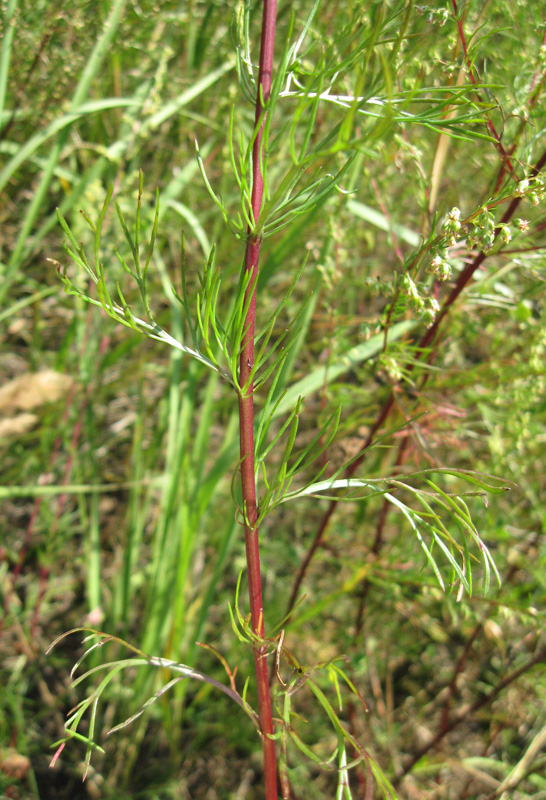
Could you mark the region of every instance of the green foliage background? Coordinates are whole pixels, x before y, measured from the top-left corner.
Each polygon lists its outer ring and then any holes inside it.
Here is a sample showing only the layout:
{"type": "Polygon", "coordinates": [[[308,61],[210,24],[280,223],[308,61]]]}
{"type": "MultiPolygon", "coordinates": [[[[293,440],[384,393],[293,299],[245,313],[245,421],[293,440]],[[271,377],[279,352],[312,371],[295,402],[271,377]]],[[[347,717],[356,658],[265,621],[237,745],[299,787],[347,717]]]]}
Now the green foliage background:
{"type": "MultiPolygon", "coordinates": [[[[471,84],[451,3],[428,8],[400,2],[319,4],[293,77],[309,88],[304,99],[279,95],[272,114],[267,168],[272,193],[305,143],[317,153],[303,177],[300,213],[264,240],[258,291],[258,320],[264,326],[275,309],[271,346],[297,321],[296,334],[274,391],[287,393],[270,419],[268,475],[282,467],[287,437],[280,427],[303,396],[293,453],[304,450],[342,406],[335,438],[290,490],[332,475],[359,453],[384,403],[394,396],[393,412],[355,475],[446,532],[435,544],[429,529],[375,491],[364,502],[345,489],[303,580],[301,605],[282,623],[296,578],[329,503],[308,493],[272,508],[261,531],[267,627],[284,626],[284,644],[305,669],[345,654],[343,669],[369,706],[368,714],[347,690],[339,716],[404,798],[546,798],[544,771],[544,455],[545,410],[544,198],[538,182],[524,187],[505,173],[492,125],[521,182],[542,155],[545,144],[546,17],[538,2],[458,4],[476,87],[471,84]],[[495,226],[512,198],[522,195],[519,223],[497,237],[480,269],[443,320],[430,364],[417,347],[454,282],[491,233],[482,210],[488,203],[495,226]],[[438,492],[461,496],[501,578],[482,593],[485,559],[471,539],[466,550],[463,510],[438,492]],[[369,105],[309,102],[321,81],[331,81],[331,94],[365,97],[369,105]],[[467,225],[443,255],[447,215],[456,206],[467,225]],[[307,186],[341,172],[338,189],[311,202],[307,186]],[[426,266],[439,253],[452,270],[444,284],[426,266]],[[469,470],[482,485],[468,484],[469,470]]],[[[63,719],[85,691],[70,684],[69,669],[82,655],[81,637],[69,637],[46,657],[52,639],[75,626],[94,627],[125,639],[148,654],[183,663],[229,684],[216,650],[234,672],[239,693],[252,673],[252,651],[235,636],[229,613],[244,560],[244,543],[235,509],[238,427],[233,387],[199,360],[114,322],[94,306],[64,294],[55,269],[61,263],[75,290],[100,301],[87,275],[65,253],[56,208],[93,265],[95,237],[79,208],[95,226],[111,184],[127,227],[133,232],[140,178],[142,242],[154,231],[156,186],[160,195],[156,243],[148,274],[148,302],[158,326],[187,347],[194,347],[184,309],[171,290],[183,295],[183,271],[191,312],[208,297],[201,281],[213,244],[222,286],[215,311],[225,321],[235,305],[245,245],[224,220],[244,213],[232,161],[252,138],[255,112],[244,91],[244,46],[257,60],[261,8],[249,6],[249,32],[239,25],[243,8],[214,2],[23,3],[3,1],[0,73],[0,373],[3,384],[48,369],[71,377],[62,397],[35,405],[25,428],[23,400],[1,401],[1,587],[4,610],[1,645],[0,788],[8,797],[262,797],[259,735],[242,709],[206,683],[179,682],[137,720],[106,739],[106,731],[132,715],[174,675],[167,669],[131,668],[104,690],[93,731],[84,716],[80,733],[101,744],[81,789],[85,743],[70,741],[52,771],[50,745],[63,735],[63,719]],[[212,200],[195,157],[197,139],[204,172],[224,211],[212,200]]],[[[294,798],[360,797],[371,782],[364,762],[349,771],[352,788],[339,790],[339,773],[313,761],[328,759],[338,740],[321,703],[304,687],[294,695],[293,727],[304,746],[291,739],[286,761],[294,798]]],[[[115,253],[128,263],[132,253],[112,206],[104,213],[99,259],[115,302],[117,281],[130,313],[145,318],[141,294],[115,253]]],[[[301,2],[279,5],[279,52],[299,36],[313,5],[301,2]]],[[[115,642],[91,652],[89,667],[128,655],[115,642]]],[[[334,705],[338,702],[331,670],[309,672],[334,705]]],[[[265,410],[271,376],[255,400],[265,410]]],[[[280,675],[294,676],[294,663],[282,662],[280,675]]]]}

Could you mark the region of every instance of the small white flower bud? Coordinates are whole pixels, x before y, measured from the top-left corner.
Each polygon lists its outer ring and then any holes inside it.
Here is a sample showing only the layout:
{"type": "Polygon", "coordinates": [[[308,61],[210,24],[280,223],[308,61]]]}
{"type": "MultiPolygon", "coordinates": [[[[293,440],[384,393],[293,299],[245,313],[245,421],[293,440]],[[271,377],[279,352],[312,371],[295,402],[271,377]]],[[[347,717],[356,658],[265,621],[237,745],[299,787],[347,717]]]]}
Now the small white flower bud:
{"type": "Polygon", "coordinates": [[[440,256],[436,255],[429,263],[427,270],[430,273],[436,273],[441,266],[443,260],[440,256]]]}

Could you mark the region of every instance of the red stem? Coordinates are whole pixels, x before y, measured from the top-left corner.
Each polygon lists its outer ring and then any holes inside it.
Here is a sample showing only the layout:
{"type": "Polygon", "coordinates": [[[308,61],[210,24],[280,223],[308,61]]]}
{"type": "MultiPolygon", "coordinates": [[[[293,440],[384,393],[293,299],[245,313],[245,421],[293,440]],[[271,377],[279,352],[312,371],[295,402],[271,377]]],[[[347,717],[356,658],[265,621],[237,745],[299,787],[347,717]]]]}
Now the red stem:
{"type": "MultiPolygon", "coordinates": [[[[265,639],[259,548],[258,512],[256,498],[254,444],[254,389],[251,377],[254,364],[254,346],[256,291],[261,238],[254,235],[249,228],[245,257],[245,271],[252,275],[245,301],[250,297],[245,323],[245,335],[240,357],[239,380],[240,387],[239,402],[241,473],[246,553],[252,626],[255,634],[261,640],[265,639]]],[[[264,762],[265,792],[266,800],[277,800],[277,782],[275,744],[270,737],[274,732],[266,655],[266,645],[255,646],[254,657],[264,762]]],[[[255,116],[257,126],[270,95],[276,20],[277,0],[264,0],[260,57],[255,116]]],[[[262,170],[262,142],[264,118],[254,142],[252,157],[253,175],[251,205],[253,221],[257,220],[261,209],[264,186],[262,170]]]]}
{"type": "MultiPolygon", "coordinates": [[[[457,0],[452,0],[452,4],[455,17],[457,21],[461,43],[463,50],[471,83],[475,86],[476,82],[471,63],[468,53],[466,39],[463,26],[462,21],[458,13],[457,0]]],[[[518,182],[518,178],[515,172],[509,156],[504,147],[493,123],[488,115],[487,122],[487,126],[496,142],[503,164],[507,167],[515,181],[518,182]]]]}
{"type": "MultiPolygon", "coordinates": [[[[535,72],[530,89],[531,94],[527,104],[528,109],[533,110],[542,92],[543,87],[546,81],[546,70],[542,70],[539,66],[535,72]],[[539,82],[539,76],[542,71],[542,75],[539,82]]],[[[509,150],[509,155],[513,155],[515,151],[520,138],[527,124],[527,120],[522,118],[517,132],[514,141],[509,150]]],[[[506,171],[506,164],[504,161],[501,165],[493,193],[494,195],[500,190],[506,171]]],[[[546,32],[542,40],[542,46],[546,45],[546,32]]]]}

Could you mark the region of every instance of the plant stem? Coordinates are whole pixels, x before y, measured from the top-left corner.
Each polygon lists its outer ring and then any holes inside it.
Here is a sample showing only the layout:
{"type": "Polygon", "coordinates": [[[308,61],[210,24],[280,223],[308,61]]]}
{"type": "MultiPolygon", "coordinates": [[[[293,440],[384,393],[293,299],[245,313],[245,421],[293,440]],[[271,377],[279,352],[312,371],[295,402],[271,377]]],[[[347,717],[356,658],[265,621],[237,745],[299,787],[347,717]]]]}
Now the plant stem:
{"type": "MultiPolygon", "coordinates": [[[[458,24],[459,34],[469,77],[472,84],[476,86],[476,81],[473,70],[472,65],[468,52],[467,44],[462,21],[458,11],[457,0],[451,0],[455,18],[458,24]]],[[[496,142],[497,148],[501,156],[503,167],[508,170],[515,181],[517,182],[518,178],[511,161],[509,155],[506,151],[491,119],[489,115],[487,117],[487,126],[496,142]]]]}
{"type": "MultiPolygon", "coordinates": [[[[245,538],[252,626],[256,636],[263,641],[265,637],[260,563],[258,517],[256,497],[254,445],[254,391],[252,379],[252,371],[254,364],[254,346],[256,290],[261,239],[249,229],[245,257],[245,271],[252,275],[245,299],[248,306],[245,322],[245,333],[240,357],[239,380],[239,407],[241,474],[245,538]]],[[[266,800],[277,800],[276,758],[274,741],[268,736],[274,733],[266,656],[266,644],[255,646],[254,653],[262,744],[263,750],[266,800]]],[[[259,122],[270,94],[276,21],[277,0],[264,0],[260,56],[255,115],[255,125],[259,122]]],[[[252,155],[253,175],[251,203],[251,219],[257,220],[261,209],[264,187],[264,179],[261,166],[264,118],[254,142],[252,155]]]]}
{"type": "MultiPolygon", "coordinates": [[[[441,324],[452,306],[469,283],[475,273],[488,256],[481,250],[461,273],[451,291],[445,300],[432,325],[427,330],[419,342],[416,360],[407,365],[407,372],[413,372],[419,359],[430,364],[435,358],[435,348],[428,350],[434,342],[441,324]]],[[[316,535],[301,565],[295,580],[286,613],[287,615],[292,611],[298,596],[300,588],[310,564],[323,539],[330,520],[336,508],[336,501],[332,500],[326,510],[321,521],[316,535]]],[[[350,479],[364,460],[366,452],[373,442],[375,437],[395,406],[395,392],[391,391],[380,411],[362,447],[359,456],[350,464],[345,474],[350,479]]],[[[512,200],[500,221],[501,225],[510,222],[522,200],[522,196],[516,196],[512,200]]],[[[546,149],[530,172],[530,178],[538,175],[546,164],[546,149]]],[[[494,234],[496,239],[500,231],[498,226],[494,234]]],[[[403,439],[401,445],[405,447],[403,439]]]]}

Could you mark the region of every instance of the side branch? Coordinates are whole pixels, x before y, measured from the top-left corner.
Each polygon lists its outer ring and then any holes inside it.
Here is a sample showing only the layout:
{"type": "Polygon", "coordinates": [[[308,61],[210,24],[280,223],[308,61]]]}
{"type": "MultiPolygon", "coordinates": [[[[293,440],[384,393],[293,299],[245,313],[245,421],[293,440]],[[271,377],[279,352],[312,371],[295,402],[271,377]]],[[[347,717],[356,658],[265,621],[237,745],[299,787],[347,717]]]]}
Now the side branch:
{"type": "MultiPolygon", "coordinates": [[[[428,348],[434,343],[441,325],[451,307],[459,297],[487,256],[482,250],[466,267],[460,274],[456,282],[437,315],[435,320],[422,337],[416,352],[415,360],[406,366],[406,373],[412,373],[425,352],[427,354],[425,363],[432,363],[435,353],[428,348]]],[[[287,615],[291,612],[296,602],[301,586],[313,557],[321,544],[326,530],[336,507],[336,501],[331,501],[327,508],[319,525],[317,533],[305,556],[293,586],[287,611],[287,615]]],[[[373,442],[376,435],[389,416],[395,404],[395,395],[392,390],[379,413],[362,447],[359,455],[351,464],[346,471],[346,477],[351,478],[364,460],[366,452],[373,442]]],[[[501,226],[509,222],[514,215],[522,200],[522,196],[517,196],[510,203],[500,222],[501,226]]],[[[546,150],[531,171],[530,177],[538,175],[546,164],[546,150]]],[[[495,239],[501,230],[500,226],[495,232],[495,239]]],[[[405,439],[402,439],[400,446],[403,447],[405,439]]]]}

